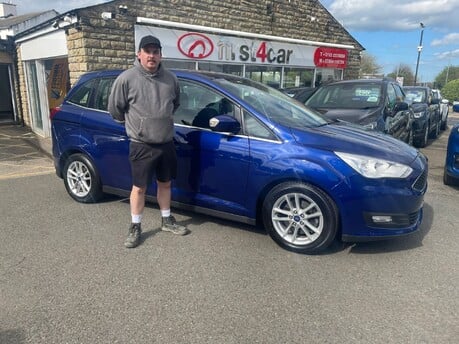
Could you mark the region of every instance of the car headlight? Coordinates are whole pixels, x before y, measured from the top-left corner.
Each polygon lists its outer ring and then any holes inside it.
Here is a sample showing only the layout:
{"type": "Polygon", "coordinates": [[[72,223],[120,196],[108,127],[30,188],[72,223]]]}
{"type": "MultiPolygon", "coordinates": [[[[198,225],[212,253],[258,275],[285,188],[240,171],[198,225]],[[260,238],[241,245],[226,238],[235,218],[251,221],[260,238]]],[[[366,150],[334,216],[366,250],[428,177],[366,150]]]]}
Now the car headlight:
{"type": "Polygon", "coordinates": [[[420,118],[424,116],[425,112],[423,111],[421,112],[414,112],[414,118],[420,118]]]}
{"type": "Polygon", "coordinates": [[[378,178],[404,178],[408,176],[412,173],[412,168],[403,164],[367,156],[339,152],[335,152],[340,158],[361,175],[367,178],[377,179],[378,178]]]}

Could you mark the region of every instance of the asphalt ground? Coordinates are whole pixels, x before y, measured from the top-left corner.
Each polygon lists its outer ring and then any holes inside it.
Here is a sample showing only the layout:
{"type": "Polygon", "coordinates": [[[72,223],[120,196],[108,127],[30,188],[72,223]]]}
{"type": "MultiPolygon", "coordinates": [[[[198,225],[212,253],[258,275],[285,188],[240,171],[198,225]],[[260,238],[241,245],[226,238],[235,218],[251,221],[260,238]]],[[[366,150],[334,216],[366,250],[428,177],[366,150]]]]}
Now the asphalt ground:
{"type": "MultiPolygon", "coordinates": [[[[200,343],[369,343],[373,344],[412,343],[453,344],[459,337],[459,240],[458,221],[459,188],[442,185],[442,175],[448,130],[422,150],[429,158],[429,188],[425,198],[424,220],[418,233],[395,240],[347,245],[335,244],[323,254],[312,256],[299,255],[281,249],[265,233],[248,226],[186,212],[174,211],[178,221],[190,227],[191,235],[180,237],[159,231],[160,222],[158,208],[150,203],[145,212],[143,244],[132,251],[122,247],[129,221],[129,205],[126,199],[108,197],[98,204],[86,205],[75,202],[67,195],[62,181],[55,176],[49,153],[49,141],[37,138],[24,127],[0,126],[0,215],[2,226],[0,232],[0,344],[37,343],[200,343]]],[[[459,121],[459,114],[450,113],[450,124],[459,121]]]]}

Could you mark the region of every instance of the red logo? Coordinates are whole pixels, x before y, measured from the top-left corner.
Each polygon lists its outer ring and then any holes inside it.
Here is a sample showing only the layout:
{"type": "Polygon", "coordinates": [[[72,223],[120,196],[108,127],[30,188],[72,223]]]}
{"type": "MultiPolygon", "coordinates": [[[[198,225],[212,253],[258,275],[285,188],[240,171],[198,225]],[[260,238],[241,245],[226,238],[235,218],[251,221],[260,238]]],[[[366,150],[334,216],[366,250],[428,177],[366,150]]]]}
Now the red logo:
{"type": "Polygon", "coordinates": [[[343,49],[320,47],[315,50],[314,56],[314,62],[317,67],[330,68],[342,68],[342,69],[346,68],[347,64],[348,51],[343,49]]]}
{"type": "Polygon", "coordinates": [[[207,57],[212,53],[214,49],[214,45],[212,41],[206,36],[202,34],[198,33],[187,33],[179,38],[177,45],[180,52],[184,55],[190,58],[199,59],[203,59],[207,57]]]}

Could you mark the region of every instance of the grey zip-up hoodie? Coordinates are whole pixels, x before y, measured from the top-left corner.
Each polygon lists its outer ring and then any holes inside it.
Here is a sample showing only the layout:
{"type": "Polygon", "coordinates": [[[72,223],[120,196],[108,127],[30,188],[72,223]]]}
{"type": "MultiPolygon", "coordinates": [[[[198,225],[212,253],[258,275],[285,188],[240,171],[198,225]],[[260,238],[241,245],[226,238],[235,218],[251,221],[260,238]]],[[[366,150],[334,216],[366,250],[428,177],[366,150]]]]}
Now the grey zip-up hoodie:
{"type": "Polygon", "coordinates": [[[154,73],[149,72],[136,61],[137,63],[131,68],[121,73],[114,82],[108,102],[108,110],[115,121],[125,123],[127,135],[134,141],[149,143],[164,143],[172,141],[174,133],[174,129],[173,114],[179,106],[179,99],[180,93],[179,84],[176,76],[165,68],[160,64],[158,70],[154,73]]]}

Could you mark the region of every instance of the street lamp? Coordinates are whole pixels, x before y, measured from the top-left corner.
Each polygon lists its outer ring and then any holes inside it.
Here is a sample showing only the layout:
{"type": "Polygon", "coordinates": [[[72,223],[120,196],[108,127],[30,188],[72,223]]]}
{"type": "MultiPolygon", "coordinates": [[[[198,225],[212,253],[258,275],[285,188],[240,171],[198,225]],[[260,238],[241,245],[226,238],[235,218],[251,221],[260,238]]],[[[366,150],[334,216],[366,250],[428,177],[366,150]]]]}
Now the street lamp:
{"type": "Polygon", "coordinates": [[[420,57],[423,46],[422,46],[424,27],[425,29],[425,25],[421,22],[420,24],[421,28],[420,42],[418,48],[418,53],[416,66],[416,70],[414,78],[414,85],[416,85],[417,79],[418,70],[419,66],[420,57]]]}

